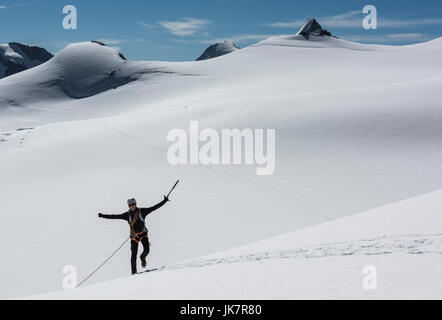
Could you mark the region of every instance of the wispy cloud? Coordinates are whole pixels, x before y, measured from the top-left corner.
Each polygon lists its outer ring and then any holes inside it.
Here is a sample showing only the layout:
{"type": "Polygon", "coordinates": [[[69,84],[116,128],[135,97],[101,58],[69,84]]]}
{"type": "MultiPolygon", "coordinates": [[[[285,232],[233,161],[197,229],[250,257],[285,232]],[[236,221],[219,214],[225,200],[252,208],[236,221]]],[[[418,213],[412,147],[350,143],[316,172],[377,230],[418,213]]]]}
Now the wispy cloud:
{"type": "Polygon", "coordinates": [[[121,44],[129,41],[125,39],[115,39],[105,38],[101,38],[96,40],[104,43],[108,45],[114,45],[121,44]]]}
{"type": "Polygon", "coordinates": [[[197,42],[199,41],[192,40],[194,41],[190,40],[180,39],[175,39],[171,38],[173,39],[169,39],[170,41],[182,44],[198,43],[197,42]]]}
{"type": "Polygon", "coordinates": [[[342,38],[346,40],[363,42],[378,43],[391,43],[412,42],[428,41],[432,38],[429,35],[421,33],[393,33],[395,34],[373,35],[353,35],[343,36],[342,38]]]}
{"type": "Polygon", "coordinates": [[[16,7],[25,7],[35,5],[39,3],[39,0],[33,0],[35,1],[23,2],[18,2],[13,4],[7,5],[1,5],[0,3],[0,9],[8,9],[16,7]]]}
{"type": "MultiPolygon", "coordinates": [[[[320,24],[326,27],[362,27],[362,11],[351,11],[349,12],[332,16],[328,16],[318,17],[317,19],[320,24]],[[359,16],[359,18],[356,17],[359,16]]],[[[276,28],[298,28],[305,24],[306,19],[296,19],[291,21],[285,22],[277,22],[265,24],[265,26],[276,28]]]]}
{"type": "Polygon", "coordinates": [[[154,45],[154,47],[161,49],[171,49],[175,48],[174,46],[162,45],[154,45]]]}
{"type": "Polygon", "coordinates": [[[169,33],[178,36],[182,37],[189,36],[202,35],[206,36],[209,34],[203,32],[212,21],[207,19],[202,19],[196,18],[186,17],[179,20],[173,21],[169,20],[165,20],[157,22],[154,24],[146,23],[142,21],[137,21],[138,24],[146,28],[156,28],[161,27],[169,33]]]}
{"type": "MultiPolygon", "coordinates": [[[[362,11],[352,11],[338,15],[318,17],[317,20],[323,27],[338,28],[361,28],[364,15],[363,15],[362,11]]],[[[428,25],[442,24],[442,18],[431,18],[409,19],[391,19],[378,16],[378,27],[391,28],[403,28],[428,25]]],[[[276,28],[299,28],[307,21],[304,19],[296,19],[286,22],[277,22],[265,24],[265,26],[276,28]]]]}
{"type": "Polygon", "coordinates": [[[118,45],[130,43],[136,43],[145,42],[145,40],[143,39],[137,38],[139,39],[123,39],[105,38],[96,39],[96,40],[104,43],[107,45],[118,45]]]}
{"type": "Polygon", "coordinates": [[[137,25],[138,24],[146,28],[151,28],[155,29],[158,28],[158,25],[152,24],[147,23],[143,21],[137,21],[137,25]]]}
{"type": "Polygon", "coordinates": [[[268,34],[239,34],[237,35],[229,36],[221,38],[216,38],[201,40],[197,40],[196,42],[207,44],[210,44],[222,42],[226,40],[233,41],[231,42],[239,43],[247,41],[258,40],[262,40],[270,37],[274,35],[268,34]]]}
{"type": "Polygon", "coordinates": [[[386,19],[379,17],[378,20],[378,26],[382,27],[397,28],[404,28],[418,26],[420,26],[442,24],[442,18],[433,18],[411,19],[404,19],[400,20],[386,19]]]}
{"type": "Polygon", "coordinates": [[[153,23],[147,23],[143,21],[137,21],[138,24],[148,29],[158,29],[163,30],[180,38],[175,38],[169,39],[170,41],[183,44],[198,43],[211,44],[228,40],[238,43],[246,41],[264,39],[273,36],[268,34],[248,34],[244,33],[225,37],[214,38],[210,38],[210,33],[205,31],[212,22],[211,20],[186,17],[176,21],[166,20],[160,21],[153,23]],[[188,38],[191,36],[196,36],[199,38],[188,38]]]}
{"type": "Polygon", "coordinates": [[[256,40],[256,41],[265,39],[269,37],[274,36],[273,34],[240,34],[236,35],[216,38],[202,39],[169,39],[169,40],[177,43],[186,44],[198,43],[203,44],[211,44],[220,43],[226,41],[231,41],[238,44],[244,42],[256,40]]]}

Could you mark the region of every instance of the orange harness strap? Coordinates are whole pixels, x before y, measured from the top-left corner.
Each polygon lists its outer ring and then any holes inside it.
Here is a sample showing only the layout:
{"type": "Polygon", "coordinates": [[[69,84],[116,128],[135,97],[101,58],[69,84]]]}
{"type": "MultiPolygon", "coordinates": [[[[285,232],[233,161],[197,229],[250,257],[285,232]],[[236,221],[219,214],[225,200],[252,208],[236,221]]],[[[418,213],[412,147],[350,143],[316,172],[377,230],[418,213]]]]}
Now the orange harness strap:
{"type": "Polygon", "coordinates": [[[131,235],[131,239],[132,241],[136,241],[138,243],[143,239],[147,237],[147,230],[145,230],[139,233],[134,234],[136,235],[131,235]],[[143,235],[141,234],[146,233],[143,235]],[[140,236],[141,235],[143,236],[140,236]]]}
{"type": "Polygon", "coordinates": [[[134,215],[134,216],[131,222],[128,221],[130,228],[130,237],[132,241],[136,241],[137,243],[139,242],[146,237],[147,237],[147,230],[144,230],[138,233],[135,232],[134,227],[133,227],[137,220],[139,216],[140,212],[139,208],[134,215]],[[143,233],[145,233],[145,235],[141,236],[143,233]]]}

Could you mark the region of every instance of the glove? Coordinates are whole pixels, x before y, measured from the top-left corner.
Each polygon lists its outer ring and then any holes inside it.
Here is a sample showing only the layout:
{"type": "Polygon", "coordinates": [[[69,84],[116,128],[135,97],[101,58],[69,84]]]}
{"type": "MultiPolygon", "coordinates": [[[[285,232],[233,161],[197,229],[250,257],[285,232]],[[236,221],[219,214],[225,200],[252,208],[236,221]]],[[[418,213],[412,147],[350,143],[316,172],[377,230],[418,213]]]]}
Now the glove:
{"type": "Polygon", "coordinates": [[[164,200],[165,200],[167,201],[165,202],[170,201],[168,197],[164,195],[164,200]]]}
{"type": "Polygon", "coordinates": [[[98,217],[100,218],[104,215],[102,213],[98,213],[98,217]]]}

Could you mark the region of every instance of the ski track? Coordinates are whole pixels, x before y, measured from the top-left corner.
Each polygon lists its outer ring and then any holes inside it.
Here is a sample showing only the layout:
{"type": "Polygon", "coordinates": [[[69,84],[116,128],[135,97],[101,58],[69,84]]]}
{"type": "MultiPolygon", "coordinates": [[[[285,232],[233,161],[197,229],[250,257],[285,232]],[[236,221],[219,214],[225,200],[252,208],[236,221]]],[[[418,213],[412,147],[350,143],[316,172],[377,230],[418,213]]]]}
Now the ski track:
{"type": "Polygon", "coordinates": [[[0,132],[0,142],[7,142],[12,139],[18,139],[18,147],[22,146],[26,138],[31,132],[34,128],[30,127],[28,128],[19,128],[14,131],[0,132]]]}
{"type": "MultiPolygon", "coordinates": [[[[325,219],[329,221],[333,220],[327,216],[316,209],[311,205],[305,201],[298,198],[291,194],[282,191],[251,179],[234,174],[228,173],[212,167],[203,165],[202,168],[210,171],[213,173],[224,176],[241,180],[246,182],[285,196],[294,200],[303,206],[307,208],[313,212],[317,216],[325,219]]],[[[167,155],[167,150],[153,145],[148,144],[120,130],[113,128],[109,124],[102,121],[98,119],[93,119],[107,129],[125,138],[130,140],[143,146],[149,150],[154,150],[167,155]]],[[[257,100],[252,100],[243,107],[247,108],[257,100]]]]}
{"type": "Polygon", "coordinates": [[[385,236],[377,238],[312,246],[308,246],[303,248],[296,248],[281,250],[259,252],[251,254],[216,258],[199,258],[184,262],[149,270],[149,272],[190,268],[204,267],[223,264],[255,262],[278,259],[320,258],[338,256],[367,255],[406,254],[442,254],[442,234],[429,234],[427,235],[417,235],[385,236]]]}

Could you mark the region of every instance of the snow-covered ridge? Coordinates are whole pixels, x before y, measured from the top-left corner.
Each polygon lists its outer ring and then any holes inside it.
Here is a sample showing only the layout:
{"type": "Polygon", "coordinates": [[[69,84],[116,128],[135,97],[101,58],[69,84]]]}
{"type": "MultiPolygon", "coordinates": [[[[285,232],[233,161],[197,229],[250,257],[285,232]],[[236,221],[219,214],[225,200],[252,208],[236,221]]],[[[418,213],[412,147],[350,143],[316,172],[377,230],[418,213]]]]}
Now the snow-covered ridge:
{"type": "Polygon", "coordinates": [[[137,79],[144,74],[156,74],[162,72],[160,68],[147,64],[128,61],[113,48],[93,42],[83,42],[69,45],[55,55],[53,59],[37,67],[4,79],[0,83],[0,89],[3,93],[0,97],[0,107],[7,105],[23,105],[27,101],[35,103],[36,101],[67,97],[78,99],[92,96],[110,89],[114,89],[137,79]]]}
{"type": "Polygon", "coordinates": [[[255,44],[250,47],[269,46],[285,46],[289,47],[310,48],[341,48],[355,50],[373,50],[380,47],[376,45],[369,45],[348,41],[341,39],[329,37],[310,35],[307,40],[303,35],[297,34],[295,35],[283,35],[271,37],[255,44]]]}
{"type": "Polygon", "coordinates": [[[134,80],[138,71],[134,65],[121,57],[115,49],[92,42],[85,42],[70,45],[56,54],[52,63],[54,67],[58,69],[57,79],[54,79],[56,84],[70,97],[75,98],[82,98],[94,95],[112,88],[116,88],[122,85],[134,80]]]}
{"type": "Polygon", "coordinates": [[[208,47],[199,58],[195,60],[198,61],[210,59],[218,57],[239,50],[240,48],[230,41],[225,41],[223,42],[214,44],[208,47]]]}
{"type": "MultiPolygon", "coordinates": [[[[336,38],[320,27],[316,20],[311,19],[294,35],[284,35],[271,37],[241,50],[234,44],[228,41],[210,46],[197,60],[205,60],[217,57],[222,57],[236,62],[226,64],[226,70],[218,67],[221,62],[216,60],[200,65],[191,62],[185,63],[150,62],[134,62],[128,61],[114,49],[96,41],[71,44],[62,50],[46,63],[35,58],[50,57],[43,53],[35,51],[33,59],[29,58],[24,54],[38,47],[29,47],[17,44],[0,45],[0,59],[7,56],[9,61],[18,63],[20,72],[0,81],[0,109],[9,106],[25,106],[30,104],[34,105],[40,100],[72,98],[76,99],[88,97],[104,92],[110,89],[115,89],[147,75],[159,75],[170,74],[193,75],[236,74],[241,75],[247,64],[247,59],[241,62],[243,55],[249,55],[251,50],[262,47],[284,47],[296,49],[333,48],[361,51],[399,50],[403,47],[371,45],[361,44],[336,38]],[[240,51],[233,56],[227,53],[240,51]],[[39,65],[38,67],[23,71],[23,70],[39,65]],[[246,62],[243,68],[238,67],[246,62]]],[[[412,48],[431,47],[438,49],[442,47],[441,42],[437,39],[426,43],[418,44],[404,47],[412,48]]],[[[262,61],[268,64],[272,61],[262,61]]]]}

